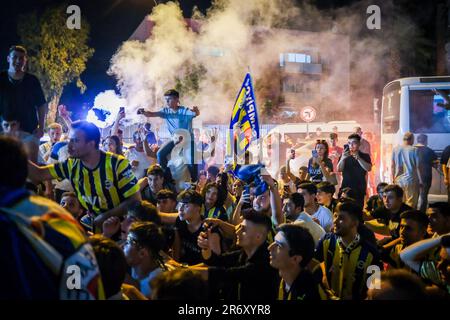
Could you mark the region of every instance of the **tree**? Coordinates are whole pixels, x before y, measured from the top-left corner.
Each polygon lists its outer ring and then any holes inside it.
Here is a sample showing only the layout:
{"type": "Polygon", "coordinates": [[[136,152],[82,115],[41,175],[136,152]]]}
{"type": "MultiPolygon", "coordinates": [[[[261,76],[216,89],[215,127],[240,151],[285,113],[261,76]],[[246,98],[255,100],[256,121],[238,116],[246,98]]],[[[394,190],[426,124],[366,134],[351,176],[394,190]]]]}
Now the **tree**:
{"type": "Polygon", "coordinates": [[[94,49],[89,47],[87,43],[89,36],[90,28],[86,20],[81,19],[81,29],[69,29],[66,24],[67,20],[69,16],[66,12],[66,4],[46,9],[42,15],[39,15],[35,12],[20,16],[18,26],[18,33],[24,46],[26,47],[29,53],[29,61],[28,63],[29,71],[37,76],[41,83],[46,99],[49,103],[49,111],[47,117],[48,124],[56,120],[57,107],[65,86],[74,81],[82,94],[86,88],[80,77],[86,68],[86,62],[94,54],[94,49]]]}

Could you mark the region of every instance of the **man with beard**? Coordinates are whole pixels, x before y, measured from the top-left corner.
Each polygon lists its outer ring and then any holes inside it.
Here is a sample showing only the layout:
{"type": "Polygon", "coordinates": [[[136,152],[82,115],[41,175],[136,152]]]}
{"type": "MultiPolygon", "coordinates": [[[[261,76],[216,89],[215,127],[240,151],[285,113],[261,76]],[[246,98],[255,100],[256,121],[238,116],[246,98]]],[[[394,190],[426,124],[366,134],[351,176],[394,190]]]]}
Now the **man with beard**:
{"type": "Polygon", "coordinates": [[[322,263],[326,278],[326,285],[333,291],[335,295],[342,299],[360,300],[365,298],[367,293],[367,279],[369,274],[367,270],[369,266],[375,265],[382,269],[377,248],[365,240],[358,232],[358,227],[362,220],[362,209],[355,202],[342,202],[336,208],[336,213],[334,221],[334,233],[329,233],[325,235],[319,243],[316,250],[316,259],[322,263]]]}
{"type": "Polygon", "coordinates": [[[95,125],[86,121],[76,121],[72,125],[68,147],[70,157],[65,161],[41,167],[30,161],[28,166],[29,178],[37,182],[53,179],[61,180],[66,179],[70,181],[81,204],[88,212],[91,217],[93,226],[99,231],[104,221],[113,216],[122,216],[126,214],[128,206],[135,200],[141,200],[138,183],[127,160],[122,156],[106,153],[99,150],[100,132],[95,125]]]}
{"type": "Polygon", "coordinates": [[[400,258],[400,252],[407,247],[417,242],[427,238],[427,234],[428,218],[426,214],[418,210],[409,210],[404,212],[400,216],[401,219],[400,224],[400,237],[394,240],[388,244],[382,247],[382,260],[388,263],[391,268],[403,268],[404,266],[400,258]]]}

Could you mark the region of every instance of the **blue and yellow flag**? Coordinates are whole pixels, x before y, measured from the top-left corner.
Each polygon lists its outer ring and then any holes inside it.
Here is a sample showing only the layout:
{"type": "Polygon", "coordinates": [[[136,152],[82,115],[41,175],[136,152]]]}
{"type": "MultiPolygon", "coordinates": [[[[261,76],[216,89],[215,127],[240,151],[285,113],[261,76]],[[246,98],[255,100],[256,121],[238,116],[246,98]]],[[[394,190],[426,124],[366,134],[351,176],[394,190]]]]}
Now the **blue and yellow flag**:
{"type": "Polygon", "coordinates": [[[240,89],[233,107],[229,129],[231,130],[227,136],[227,155],[231,156],[235,154],[241,156],[248,148],[253,141],[257,141],[260,136],[256,102],[250,73],[247,73],[240,89]]]}

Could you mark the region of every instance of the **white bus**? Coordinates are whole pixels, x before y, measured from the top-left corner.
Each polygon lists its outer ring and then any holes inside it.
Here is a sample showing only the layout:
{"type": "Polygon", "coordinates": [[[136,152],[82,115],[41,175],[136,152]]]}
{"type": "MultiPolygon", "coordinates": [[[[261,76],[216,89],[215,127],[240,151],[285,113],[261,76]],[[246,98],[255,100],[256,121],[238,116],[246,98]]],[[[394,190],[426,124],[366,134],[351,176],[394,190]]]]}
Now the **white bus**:
{"type": "MultiPolygon", "coordinates": [[[[380,175],[381,181],[391,182],[391,157],[393,147],[402,144],[403,133],[410,131],[416,135],[422,133],[428,135],[428,146],[436,152],[439,158],[445,146],[450,145],[450,77],[416,77],[398,79],[387,84],[383,90],[381,121],[381,148],[380,175]]],[[[430,190],[430,201],[446,201],[446,190],[444,184],[444,180],[439,167],[439,171],[433,169],[433,184],[430,190]]]]}

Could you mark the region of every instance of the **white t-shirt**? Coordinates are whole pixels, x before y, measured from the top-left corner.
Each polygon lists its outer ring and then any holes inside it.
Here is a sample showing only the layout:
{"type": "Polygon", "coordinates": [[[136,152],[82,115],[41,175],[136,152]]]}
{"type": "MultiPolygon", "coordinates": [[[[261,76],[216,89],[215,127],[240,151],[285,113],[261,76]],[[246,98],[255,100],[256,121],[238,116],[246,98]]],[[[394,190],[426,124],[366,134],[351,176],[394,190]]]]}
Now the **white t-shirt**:
{"type": "Polygon", "coordinates": [[[320,205],[319,206],[318,210],[310,217],[318,219],[320,224],[322,227],[326,232],[330,232],[333,220],[333,215],[329,209],[320,205]]]}
{"type": "Polygon", "coordinates": [[[313,221],[311,216],[308,214],[304,212],[302,212],[294,223],[294,224],[298,224],[306,228],[311,234],[314,240],[316,246],[321,238],[325,235],[325,231],[320,225],[313,221]]]}
{"type": "Polygon", "coordinates": [[[135,160],[139,162],[139,163],[137,167],[132,166],[132,170],[138,180],[146,176],[146,171],[149,167],[151,165],[155,162],[155,159],[150,157],[146,155],[145,151],[140,152],[135,149],[137,148],[130,148],[126,156],[126,157],[129,161],[131,166],[133,160],[135,160]]]}

